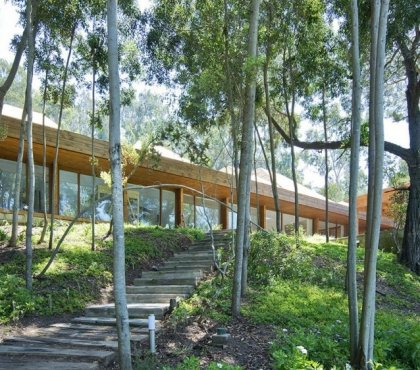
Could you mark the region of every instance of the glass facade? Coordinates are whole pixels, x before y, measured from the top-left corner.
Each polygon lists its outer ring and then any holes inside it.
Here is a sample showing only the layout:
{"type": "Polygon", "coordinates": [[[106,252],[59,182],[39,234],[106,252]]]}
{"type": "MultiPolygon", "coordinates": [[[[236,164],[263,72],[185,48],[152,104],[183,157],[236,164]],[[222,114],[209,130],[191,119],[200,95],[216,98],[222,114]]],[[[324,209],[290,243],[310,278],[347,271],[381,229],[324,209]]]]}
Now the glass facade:
{"type": "Polygon", "coordinates": [[[78,177],[77,173],[60,170],[59,173],[59,214],[66,216],[75,216],[78,211],[78,177]]]}
{"type": "Polygon", "coordinates": [[[208,199],[204,199],[201,197],[196,197],[196,203],[195,210],[196,214],[195,227],[200,228],[204,230],[210,230],[210,225],[214,229],[219,227],[220,223],[220,205],[216,201],[208,199]]]}
{"type": "Polygon", "coordinates": [[[194,200],[194,196],[188,194],[184,194],[183,203],[183,211],[184,223],[186,227],[194,227],[195,225],[195,213],[194,200]]]}
{"type": "Polygon", "coordinates": [[[49,213],[49,169],[45,167],[45,185],[44,187],[43,170],[43,166],[35,165],[35,180],[34,203],[34,212],[44,212],[44,208],[49,213]],[[44,205],[44,188],[45,190],[45,197],[46,201],[44,205]]]}
{"type": "Polygon", "coordinates": [[[159,189],[151,188],[147,189],[142,189],[140,192],[141,196],[140,197],[140,205],[139,220],[142,224],[147,225],[160,225],[160,193],[159,189]]]}
{"type": "MultiPolygon", "coordinates": [[[[2,159],[0,159],[0,208],[12,209],[14,204],[14,184],[16,176],[16,162],[2,159]]],[[[20,203],[19,208],[22,208],[26,201],[25,198],[26,178],[25,173],[25,165],[23,165],[21,183],[20,199],[20,203]]]]}
{"type": "Polygon", "coordinates": [[[175,192],[166,190],[162,190],[161,219],[161,226],[168,228],[172,228],[175,227],[175,192]]]}

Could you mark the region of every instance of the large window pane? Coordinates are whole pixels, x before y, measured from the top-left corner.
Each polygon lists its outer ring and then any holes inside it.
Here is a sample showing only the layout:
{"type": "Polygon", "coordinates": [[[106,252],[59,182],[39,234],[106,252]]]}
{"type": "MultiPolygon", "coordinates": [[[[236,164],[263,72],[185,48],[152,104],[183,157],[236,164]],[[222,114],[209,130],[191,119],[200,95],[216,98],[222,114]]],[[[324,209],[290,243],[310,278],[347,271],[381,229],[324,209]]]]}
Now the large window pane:
{"type": "Polygon", "coordinates": [[[71,216],[75,216],[77,212],[78,196],[78,185],[77,174],[72,172],[64,171],[60,170],[60,182],[59,191],[60,195],[59,204],[59,211],[60,215],[71,216]]]}
{"type": "MultiPolygon", "coordinates": [[[[14,185],[16,170],[16,162],[2,159],[0,159],[0,208],[12,209],[14,204],[14,185]]],[[[20,203],[19,208],[22,208],[23,204],[26,202],[25,197],[26,182],[25,169],[25,165],[23,165],[21,183],[20,199],[20,203]]]]}
{"type": "Polygon", "coordinates": [[[276,212],[271,210],[266,210],[266,229],[272,231],[276,231],[276,212]]]}
{"type": "Polygon", "coordinates": [[[193,227],[195,226],[194,215],[194,196],[186,194],[184,194],[184,207],[183,211],[184,223],[186,227],[193,227]]]}
{"type": "Polygon", "coordinates": [[[236,229],[237,225],[237,205],[235,204],[230,204],[230,207],[233,208],[233,211],[229,209],[228,214],[228,229],[236,229]]]}
{"type": "Polygon", "coordinates": [[[111,198],[104,200],[100,200],[105,197],[109,197],[111,194],[111,189],[106,185],[105,185],[103,180],[97,177],[97,184],[98,184],[96,197],[98,201],[96,208],[96,219],[100,221],[105,221],[109,222],[112,218],[112,202],[111,198]]]}
{"type": "Polygon", "coordinates": [[[214,228],[219,227],[220,223],[220,205],[216,202],[209,199],[205,199],[197,197],[196,200],[196,227],[201,228],[205,230],[209,230],[209,224],[214,228]]]}
{"type": "MultiPolygon", "coordinates": [[[[129,189],[131,190],[127,190],[128,206],[128,221],[132,223],[136,223],[140,221],[139,219],[140,205],[140,190],[138,189],[129,189]]],[[[129,187],[135,187],[135,185],[133,184],[128,184],[129,187]]]]}
{"type": "MultiPolygon", "coordinates": [[[[44,187],[43,170],[43,166],[35,165],[35,181],[34,204],[34,212],[44,212],[44,187]]],[[[45,191],[46,201],[45,205],[46,207],[46,211],[49,212],[49,169],[45,167],[45,191]]]]}
{"type": "Polygon", "coordinates": [[[161,225],[164,227],[171,228],[175,226],[175,193],[172,191],[163,190],[162,193],[162,212],[161,225]]]}
{"type": "Polygon", "coordinates": [[[140,193],[141,194],[140,205],[140,209],[139,218],[141,222],[146,225],[159,225],[160,217],[160,193],[159,189],[155,189],[151,188],[152,189],[142,189],[140,193]]]}

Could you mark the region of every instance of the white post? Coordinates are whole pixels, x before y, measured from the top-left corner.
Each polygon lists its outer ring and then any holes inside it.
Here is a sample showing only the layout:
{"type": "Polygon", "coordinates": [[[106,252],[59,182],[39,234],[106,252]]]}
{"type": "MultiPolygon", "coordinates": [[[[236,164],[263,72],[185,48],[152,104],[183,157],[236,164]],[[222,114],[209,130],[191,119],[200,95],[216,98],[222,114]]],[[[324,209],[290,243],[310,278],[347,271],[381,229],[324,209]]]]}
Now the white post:
{"type": "Polygon", "coordinates": [[[148,316],[148,327],[149,333],[150,351],[152,353],[156,353],[155,338],[155,316],[156,315],[152,314],[148,316]]]}

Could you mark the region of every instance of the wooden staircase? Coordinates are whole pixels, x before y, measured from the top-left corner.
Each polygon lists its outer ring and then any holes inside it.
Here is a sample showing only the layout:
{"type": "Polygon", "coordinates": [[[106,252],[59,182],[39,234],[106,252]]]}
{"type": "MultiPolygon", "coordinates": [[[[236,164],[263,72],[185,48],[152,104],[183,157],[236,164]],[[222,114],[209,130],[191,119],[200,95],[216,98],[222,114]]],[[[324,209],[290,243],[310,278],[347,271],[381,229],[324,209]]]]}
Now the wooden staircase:
{"type": "MultiPolygon", "coordinates": [[[[6,338],[0,346],[0,370],[51,370],[55,369],[76,370],[105,369],[117,360],[118,339],[115,324],[115,311],[113,302],[108,304],[93,305],[86,308],[84,316],[73,319],[71,323],[54,324],[44,328],[38,328],[25,335],[6,338]]],[[[127,299],[132,347],[137,348],[147,345],[148,332],[147,327],[149,314],[154,314],[157,320],[156,325],[158,331],[161,322],[179,300],[189,296],[203,277],[212,270],[213,262],[213,253],[211,247],[211,239],[208,234],[203,240],[193,242],[189,249],[183,252],[174,254],[165,264],[156,271],[143,272],[141,277],[134,280],[134,285],[126,287],[127,299]]],[[[213,235],[215,248],[227,245],[230,241],[228,232],[215,232],[213,235]]]]}

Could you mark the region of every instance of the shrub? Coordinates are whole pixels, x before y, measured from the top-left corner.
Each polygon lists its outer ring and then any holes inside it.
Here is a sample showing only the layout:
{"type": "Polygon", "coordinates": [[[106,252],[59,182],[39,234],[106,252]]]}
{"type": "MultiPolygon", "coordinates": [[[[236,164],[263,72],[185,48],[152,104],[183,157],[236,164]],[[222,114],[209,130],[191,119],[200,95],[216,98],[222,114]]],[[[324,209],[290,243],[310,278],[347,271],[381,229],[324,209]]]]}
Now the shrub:
{"type": "Polygon", "coordinates": [[[29,291],[25,288],[23,279],[11,274],[6,274],[0,282],[0,323],[6,323],[10,321],[19,319],[21,317],[26,313],[34,311],[36,303],[29,291]]]}

